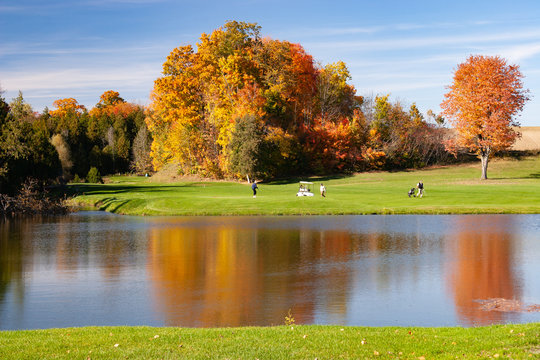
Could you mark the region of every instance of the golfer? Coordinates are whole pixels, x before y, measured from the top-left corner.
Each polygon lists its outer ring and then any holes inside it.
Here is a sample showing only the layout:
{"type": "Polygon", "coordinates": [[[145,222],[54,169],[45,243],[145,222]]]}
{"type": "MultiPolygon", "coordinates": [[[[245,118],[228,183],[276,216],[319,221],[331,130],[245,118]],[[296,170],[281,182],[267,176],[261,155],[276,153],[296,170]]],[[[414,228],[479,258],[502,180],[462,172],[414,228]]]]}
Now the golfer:
{"type": "Polygon", "coordinates": [[[256,198],[256,193],[258,188],[257,183],[255,180],[252,184],[251,189],[252,187],[253,194],[253,198],[256,198]]]}
{"type": "Polygon", "coordinates": [[[322,197],[325,197],[326,191],[326,189],[324,185],[323,184],[322,182],[320,185],[320,193],[322,197]]]}

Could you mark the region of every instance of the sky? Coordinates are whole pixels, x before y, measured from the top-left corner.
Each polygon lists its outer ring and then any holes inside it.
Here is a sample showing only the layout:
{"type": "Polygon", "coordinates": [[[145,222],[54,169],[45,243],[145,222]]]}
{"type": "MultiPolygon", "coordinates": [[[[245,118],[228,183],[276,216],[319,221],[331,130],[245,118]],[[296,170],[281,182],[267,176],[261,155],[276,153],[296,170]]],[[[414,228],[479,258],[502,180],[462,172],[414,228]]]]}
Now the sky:
{"type": "Polygon", "coordinates": [[[150,104],[149,96],[154,80],[159,77],[166,57],[175,47],[189,44],[196,45],[202,33],[210,33],[230,20],[254,22],[261,26],[262,36],[301,44],[321,65],[341,61],[346,63],[358,95],[369,96],[390,94],[390,98],[407,106],[414,102],[424,114],[430,109],[437,113],[457,66],[471,55],[498,55],[519,66],[531,99],[517,119],[523,126],[540,126],[540,2],[536,0],[446,1],[384,0],[358,1],[232,0],[228,1],[180,0],[1,0],[0,5],[0,86],[5,100],[9,102],[21,91],[26,102],[40,113],[45,107],[53,108],[54,100],[72,97],[90,109],[98,103],[100,95],[108,90],[118,91],[125,100],[143,105],[150,104]]]}

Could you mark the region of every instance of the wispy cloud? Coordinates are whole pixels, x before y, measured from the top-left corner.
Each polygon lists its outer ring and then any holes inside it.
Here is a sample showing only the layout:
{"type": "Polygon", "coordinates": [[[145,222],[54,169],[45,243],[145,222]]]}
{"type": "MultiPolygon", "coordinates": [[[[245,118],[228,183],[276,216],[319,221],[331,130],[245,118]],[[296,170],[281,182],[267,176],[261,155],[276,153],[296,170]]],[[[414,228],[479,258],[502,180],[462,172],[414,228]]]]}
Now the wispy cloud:
{"type": "Polygon", "coordinates": [[[8,6],[4,5],[0,5],[0,13],[8,13],[21,12],[25,10],[26,8],[22,6],[14,6],[12,5],[8,6]]]}
{"type": "Polygon", "coordinates": [[[0,57],[29,55],[58,56],[65,55],[69,55],[73,56],[78,55],[84,55],[93,54],[97,55],[110,54],[116,54],[137,53],[146,54],[158,51],[172,50],[168,44],[139,45],[137,46],[104,46],[94,47],[90,46],[86,47],[54,47],[52,43],[20,43],[2,44],[1,47],[0,57]]]}
{"type": "Polygon", "coordinates": [[[504,32],[484,34],[470,34],[447,36],[449,35],[418,37],[400,38],[365,40],[333,41],[313,42],[304,44],[306,47],[315,48],[336,49],[340,48],[349,49],[363,49],[367,51],[380,50],[389,50],[419,48],[427,48],[425,47],[456,45],[462,47],[470,45],[494,42],[511,41],[521,41],[535,39],[540,39],[540,29],[536,28],[532,29],[510,32],[504,32]]]}
{"type": "Polygon", "coordinates": [[[531,43],[508,47],[500,51],[499,53],[506,57],[510,62],[520,62],[533,57],[540,54],[540,42],[534,42],[536,43],[531,43]]]}
{"type": "Polygon", "coordinates": [[[487,26],[496,24],[496,22],[479,20],[480,21],[462,22],[447,22],[425,23],[400,23],[358,27],[359,26],[333,27],[324,27],[295,29],[284,31],[284,35],[288,38],[295,37],[302,37],[302,38],[327,36],[329,37],[341,35],[343,36],[354,35],[360,35],[364,34],[368,35],[381,34],[386,32],[395,34],[396,31],[401,32],[411,32],[419,30],[451,30],[470,29],[471,26],[478,30],[487,26]]]}
{"type": "Polygon", "coordinates": [[[162,3],[168,1],[166,0],[88,0],[81,3],[83,4],[81,5],[94,6],[112,5],[117,4],[129,4],[133,5],[144,4],[149,4],[162,3]]]}
{"type": "MultiPolygon", "coordinates": [[[[107,90],[117,90],[127,99],[131,99],[125,93],[135,93],[148,95],[153,86],[154,80],[159,77],[160,68],[153,63],[140,63],[126,66],[106,67],[96,67],[72,68],[60,70],[56,69],[45,69],[39,68],[17,72],[10,72],[6,74],[0,73],[0,77],[2,81],[2,89],[6,91],[6,97],[15,96],[17,91],[22,90],[26,99],[43,107],[51,104],[54,100],[67,97],[75,97],[81,103],[87,106],[94,106],[100,94],[107,90]],[[39,101],[31,101],[36,99],[42,99],[39,101]]],[[[141,100],[137,98],[132,100],[141,100]]]]}

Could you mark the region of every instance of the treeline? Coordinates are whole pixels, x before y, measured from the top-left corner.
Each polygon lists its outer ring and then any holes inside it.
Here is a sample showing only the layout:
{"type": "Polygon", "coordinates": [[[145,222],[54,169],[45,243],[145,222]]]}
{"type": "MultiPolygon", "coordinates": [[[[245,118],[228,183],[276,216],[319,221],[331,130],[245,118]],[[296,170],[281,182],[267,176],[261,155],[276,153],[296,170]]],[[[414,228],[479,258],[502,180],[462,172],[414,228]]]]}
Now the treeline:
{"type": "Polygon", "coordinates": [[[359,97],[351,84],[349,71],[343,62],[321,66],[299,45],[284,41],[261,38],[260,27],[255,24],[232,21],[208,35],[203,33],[195,49],[190,45],[179,47],[172,51],[163,65],[163,76],[155,81],[147,123],[154,139],[152,146],[152,161],[156,170],[169,163],[177,163],[184,174],[194,173],[217,178],[254,176],[260,178],[271,178],[302,174],[317,174],[351,172],[373,169],[393,169],[425,166],[447,159],[443,144],[445,129],[441,127],[442,119],[431,113],[425,118],[414,104],[407,108],[398,102],[390,102],[388,95],[371,98],[359,97]]]}
{"type": "Polygon", "coordinates": [[[16,193],[28,178],[36,180],[43,188],[49,181],[63,182],[72,180],[79,181],[89,177],[94,181],[99,178],[99,174],[124,173],[132,170],[140,172],[150,171],[149,149],[151,138],[146,127],[144,107],[126,102],[114,91],[106,91],[94,108],[89,111],[72,98],[54,101],[54,110],[46,109],[40,114],[33,111],[30,105],[25,102],[22,93],[9,104],[0,96],[0,140],[2,144],[0,152],[0,193],[12,195],[16,193]]]}
{"type": "Polygon", "coordinates": [[[218,178],[243,178],[247,175],[261,179],[301,175],[341,173],[379,169],[394,169],[420,167],[448,160],[443,144],[447,131],[442,125],[443,119],[430,112],[425,117],[415,105],[408,106],[388,100],[390,96],[360,97],[348,82],[352,77],[343,61],[321,66],[300,45],[261,37],[260,27],[255,24],[232,21],[208,35],[203,33],[195,49],[189,45],[175,48],[164,63],[162,76],[156,80],[148,108],[124,101],[118,92],[111,90],[104,92],[95,106],[89,110],[72,98],[55,100],[52,108],[36,114],[21,93],[8,104],[0,95],[0,193],[14,195],[27,178],[36,179],[41,185],[51,180],[59,182],[88,180],[99,181],[101,175],[131,172],[142,174],[158,170],[171,163],[178,165],[179,173],[218,178]]]}

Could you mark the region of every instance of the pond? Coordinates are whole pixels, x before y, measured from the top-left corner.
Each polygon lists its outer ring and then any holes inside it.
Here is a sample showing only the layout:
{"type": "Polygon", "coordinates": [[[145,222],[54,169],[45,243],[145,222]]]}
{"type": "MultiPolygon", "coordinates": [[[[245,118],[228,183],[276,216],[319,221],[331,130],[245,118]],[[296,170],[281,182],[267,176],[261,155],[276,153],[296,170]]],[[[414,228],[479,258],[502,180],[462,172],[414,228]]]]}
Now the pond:
{"type": "Polygon", "coordinates": [[[531,305],[540,303],[540,215],[436,215],[267,217],[129,217],[100,212],[81,212],[59,217],[3,220],[0,225],[0,329],[26,329],[99,325],[130,325],[210,327],[260,325],[266,326],[283,324],[289,311],[297,324],[334,324],[368,326],[472,326],[507,323],[540,322],[540,312],[485,310],[483,300],[502,298],[531,305]]]}

